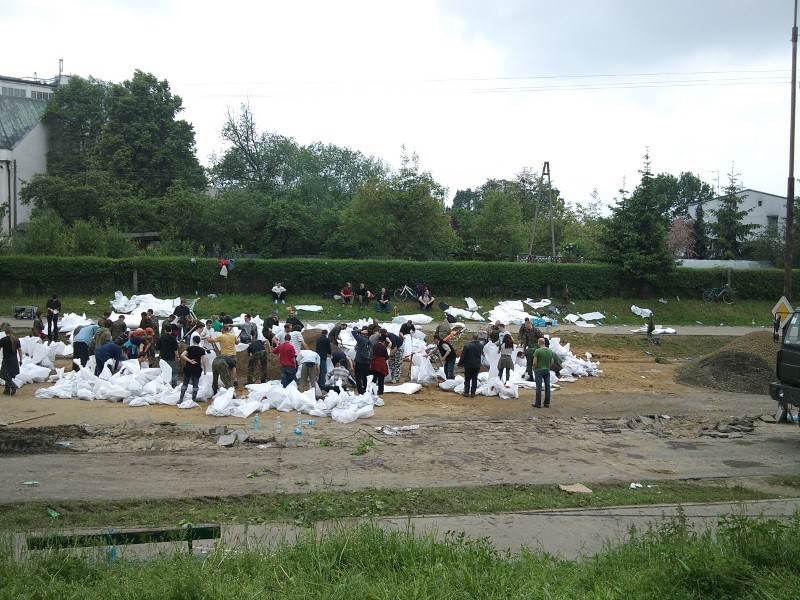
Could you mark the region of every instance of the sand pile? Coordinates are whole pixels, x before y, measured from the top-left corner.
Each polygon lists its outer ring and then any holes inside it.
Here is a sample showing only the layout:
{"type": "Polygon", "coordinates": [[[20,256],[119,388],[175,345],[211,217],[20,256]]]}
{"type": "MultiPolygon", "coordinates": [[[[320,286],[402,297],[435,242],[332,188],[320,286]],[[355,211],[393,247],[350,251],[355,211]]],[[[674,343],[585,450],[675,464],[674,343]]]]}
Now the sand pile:
{"type": "Polygon", "coordinates": [[[737,338],[719,350],[698,360],[684,365],[677,374],[677,381],[684,384],[711,388],[726,391],[742,393],[769,394],[769,383],[774,380],[776,356],[780,345],[773,341],[771,331],[759,331],[737,338]]]}

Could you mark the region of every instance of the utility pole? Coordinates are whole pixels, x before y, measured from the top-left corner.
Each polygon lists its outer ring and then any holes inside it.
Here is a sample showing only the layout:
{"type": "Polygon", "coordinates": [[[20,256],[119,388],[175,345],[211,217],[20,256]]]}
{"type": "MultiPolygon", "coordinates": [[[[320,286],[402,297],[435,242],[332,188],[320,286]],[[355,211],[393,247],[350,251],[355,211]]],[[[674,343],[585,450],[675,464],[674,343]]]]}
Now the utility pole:
{"type": "Polygon", "coordinates": [[[528,254],[532,255],[535,241],[537,222],[542,193],[542,188],[544,184],[544,178],[547,177],[550,225],[551,233],[551,261],[555,256],[554,212],[552,194],[552,186],[549,161],[544,161],[539,183],[539,188],[535,205],[534,216],[528,254]]]}
{"type": "Polygon", "coordinates": [[[789,171],[787,186],[786,224],[784,283],[784,295],[791,303],[792,297],[792,270],[793,248],[793,233],[795,186],[794,171],[795,125],[795,114],[797,79],[797,45],[798,37],[797,16],[798,0],[795,0],[792,33],[792,62],[790,128],[789,171]]]}

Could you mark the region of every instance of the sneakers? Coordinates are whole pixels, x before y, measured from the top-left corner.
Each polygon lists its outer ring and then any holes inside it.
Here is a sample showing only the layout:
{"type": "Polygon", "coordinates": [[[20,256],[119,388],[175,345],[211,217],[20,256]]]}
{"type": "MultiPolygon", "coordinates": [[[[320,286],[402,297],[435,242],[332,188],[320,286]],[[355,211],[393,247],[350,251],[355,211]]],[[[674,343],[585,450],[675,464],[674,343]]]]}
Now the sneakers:
{"type": "Polygon", "coordinates": [[[278,300],[276,299],[275,298],[274,304],[278,305],[276,304],[278,304],[278,300]]]}
{"type": "Polygon", "coordinates": [[[285,300],[280,301],[283,303],[281,304],[285,304],[285,300]]]}

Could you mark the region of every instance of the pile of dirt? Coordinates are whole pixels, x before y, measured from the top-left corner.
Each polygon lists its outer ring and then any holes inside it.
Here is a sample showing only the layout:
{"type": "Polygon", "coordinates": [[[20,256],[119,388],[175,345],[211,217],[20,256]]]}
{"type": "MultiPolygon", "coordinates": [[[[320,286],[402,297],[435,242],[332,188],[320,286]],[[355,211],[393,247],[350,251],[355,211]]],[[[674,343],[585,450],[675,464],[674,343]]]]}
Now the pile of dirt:
{"type": "Polygon", "coordinates": [[[761,331],[741,336],[720,349],[696,361],[684,364],[677,373],[676,379],[678,383],[740,393],[769,394],[769,384],[774,378],[776,357],[779,345],[773,341],[771,332],[761,331]]]}
{"type": "Polygon", "coordinates": [[[72,444],[69,440],[85,438],[86,433],[83,427],[75,425],[63,425],[59,426],[20,428],[0,428],[0,456],[36,454],[46,454],[64,452],[70,452],[72,444]]]}

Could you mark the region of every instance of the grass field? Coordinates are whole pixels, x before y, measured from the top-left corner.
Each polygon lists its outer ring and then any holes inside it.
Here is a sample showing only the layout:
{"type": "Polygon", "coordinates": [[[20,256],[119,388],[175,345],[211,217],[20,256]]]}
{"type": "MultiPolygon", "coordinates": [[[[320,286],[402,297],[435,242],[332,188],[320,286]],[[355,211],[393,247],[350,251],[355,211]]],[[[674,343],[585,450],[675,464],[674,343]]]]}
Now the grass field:
{"type": "MultiPolygon", "coordinates": [[[[663,304],[659,299],[604,298],[592,300],[576,300],[567,306],[569,311],[577,314],[598,311],[606,315],[603,325],[641,326],[645,321],[631,312],[631,305],[652,309],[657,324],[680,326],[700,324],[712,326],[772,326],[773,319],[770,311],[777,301],[763,301],[741,300],[732,305],[717,302],[706,303],[699,299],[678,299],[670,296],[663,304]]],[[[374,304],[362,310],[356,307],[344,307],[337,300],[323,299],[317,295],[292,295],[286,304],[275,305],[271,297],[246,295],[221,295],[214,298],[200,296],[195,307],[196,314],[202,318],[224,311],[232,315],[248,313],[265,317],[273,310],[278,310],[281,319],[288,315],[287,306],[300,305],[318,305],[324,307],[322,312],[298,312],[301,320],[315,321],[354,320],[363,317],[378,317],[382,320],[391,320],[391,315],[376,313],[374,304]]],[[[100,316],[114,297],[114,292],[110,291],[92,298],[72,296],[61,297],[64,312],[86,313],[90,317],[100,316]],[[88,304],[91,299],[95,304],[88,304]]],[[[35,305],[43,308],[47,298],[33,298],[21,296],[0,296],[0,315],[10,316],[12,305],[35,305]]],[[[475,297],[477,304],[482,307],[481,312],[490,310],[501,300],[522,299],[518,298],[475,297]]],[[[419,313],[418,303],[410,300],[396,305],[402,314],[419,313]]],[[[458,297],[442,297],[436,299],[459,308],[466,308],[465,299],[458,297]]],[[[442,311],[437,307],[429,313],[435,319],[442,318],[442,311]]],[[[563,321],[564,314],[555,315],[545,309],[541,312],[563,321]]]]}

